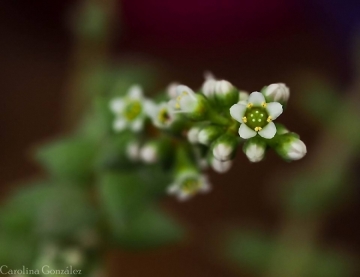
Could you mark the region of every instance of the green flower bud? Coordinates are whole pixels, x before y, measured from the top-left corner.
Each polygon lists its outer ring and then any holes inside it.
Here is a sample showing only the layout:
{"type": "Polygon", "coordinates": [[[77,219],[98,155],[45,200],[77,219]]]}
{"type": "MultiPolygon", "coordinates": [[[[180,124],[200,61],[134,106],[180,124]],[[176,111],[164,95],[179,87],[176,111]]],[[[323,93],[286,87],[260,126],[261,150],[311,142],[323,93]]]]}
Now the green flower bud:
{"type": "Polygon", "coordinates": [[[220,127],[215,125],[210,125],[203,128],[202,128],[198,134],[198,140],[201,144],[208,145],[209,145],[222,134],[224,130],[220,127]]]}
{"type": "Polygon", "coordinates": [[[276,83],[268,86],[263,89],[262,92],[264,95],[267,102],[278,102],[284,105],[286,104],[288,100],[290,95],[290,91],[288,87],[285,84],[281,83],[276,83]]]}
{"type": "Polygon", "coordinates": [[[250,161],[251,162],[257,162],[261,161],[264,157],[265,156],[266,146],[267,146],[263,139],[259,137],[253,137],[245,142],[243,149],[244,152],[250,161]]]}
{"type": "Polygon", "coordinates": [[[216,81],[215,88],[215,96],[218,103],[222,106],[230,106],[238,102],[239,100],[239,92],[230,82],[223,80],[219,81],[216,81]]]}
{"type": "Polygon", "coordinates": [[[282,135],[277,138],[277,146],[275,147],[275,151],[284,159],[289,161],[294,160],[298,160],[302,158],[306,155],[307,151],[306,145],[305,145],[303,141],[300,140],[297,134],[291,133],[287,133],[283,135],[282,135]]]}
{"type": "Polygon", "coordinates": [[[230,160],[234,157],[239,141],[238,137],[231,134],[225,134],[221,136],[213,143],[212,149],[215,158],[221,161],[225,161],[230,160]]]}

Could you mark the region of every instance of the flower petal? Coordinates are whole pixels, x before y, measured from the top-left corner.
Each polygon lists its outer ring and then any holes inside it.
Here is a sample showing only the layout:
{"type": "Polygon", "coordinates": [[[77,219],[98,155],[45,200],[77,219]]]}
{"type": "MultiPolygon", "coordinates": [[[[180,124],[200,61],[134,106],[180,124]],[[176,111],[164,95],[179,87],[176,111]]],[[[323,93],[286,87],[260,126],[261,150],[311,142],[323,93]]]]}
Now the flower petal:
{"type": "Polygon", "coordinates": [[[262,130],[258,132],[260,136],[264,137],[262,138],[270,139],[274,137],[276,133],[276,127],[274,123],[272,122],[271,122],[267,124],[262,130]]]}
{"type": "Polygon", "coordinates": [[[124,118],[120,117],[122,118],[118,118],[114,121],[113,125],[113,129],[118,132],[122,131],[123,130],[127,127],[127,122],[124,118]]]}
{"type": "Polygon", "coordinates": [[[128,97],[131,99],[137,100],[141,100],[143,96],[143,92],[141,86],[137,85],[134,85],[130,87],[128,91],[128,97]]]}
{"type": "Polygon", "coordinates": [[[136,132],[140,132],[138,131],[142,130],[144,121],[143,118],[138,118],[140,119],[137,119],[132,123],[130,127],[131,127],[132,131],[136,132]]]}
{"type": "Polygon", "coordinates": [[[242,117],[243,119],[246,110],[246,106],[241,104],[234,104],[230,109],[230,115],[237,121],[241,123],[243,123],[242,117]]]}
{"type": "Polygon", "coordinates": [[[239,134],[241,138],[246,139],[256,136],[257,133],[246,125],[247,124],[241,124],[240,128],[239,129],[239,134]]]}
{"type": "Polygon", "coordinates": [[[260,106],[264,101],[265,103],[265,99],[262,93],[258,92],[253,92],[249,95],[248,102],[251,103],[256,106],[260,106]]]}
{"type": "Polygon", "coordinates": [[[272,103],[267,103],[266,109],[269,115],[270,117],[271,115],[272,120],[276,119],[279,115],[280,116],[283,111],[282,105],[280,103],[276,102],[270,102],[272,103]]]}
{"type": "MultiPolygon", "coordinates": [[[[149,100],[145,100],[143,105],[145,113],[150,117],[155,117],[159,109],[159,106],[154,103],[154,102],[149,100]]],[[[166,106],[166,103],[165,104],[166,106]]]]}
{"type": "Polygon", "coordinates": [[[110,110],[115,113],[119,114],[120,113],[124,110],[125,104],[124,100],[121,98],[117,98],[113,99],[110,103],[110,110]]]}
{"type": "Polygon", "coordinates": [[[191,97],[195,98],[195,94],[193,90],[187,86],[183,85],[178,85],[176,89],[177,95],[186,94],[190,95],[191,97]]]}

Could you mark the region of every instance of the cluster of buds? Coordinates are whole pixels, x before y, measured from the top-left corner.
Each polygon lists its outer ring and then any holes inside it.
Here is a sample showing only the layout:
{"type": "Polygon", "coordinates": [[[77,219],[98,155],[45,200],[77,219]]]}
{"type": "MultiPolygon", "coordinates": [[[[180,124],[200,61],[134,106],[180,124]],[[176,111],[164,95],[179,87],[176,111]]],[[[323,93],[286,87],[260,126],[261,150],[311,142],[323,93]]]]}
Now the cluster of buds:
{"type": "Polygon", "coordinates": [[[114,131],[118,132],[127,129],[137,132],[150,129],[143,127],[150,123],[158,132],[154,139],[154,131],[151,131],[152,139],[145,143],[131,142],[127,147],[127,153],[130,160],[148,163],[157,163],[164,159],[168,161],[170,155],[174,160],[171,164],[179,164],[178,155],[174,155],[177,148],[185,149],[188,154],[185,164],[180,166],[181,170],[174,168],[175,181],[169,188],[169,192],[177,195],[182,200],[187,199],[198,192],[208,191],[210,186],[206,178],[200,173],[203,168],[212,167],[216,172],[223,173],[230,169],[239,145],[243,142],[243,151],[251,163],[263,160],[268,150],[272,149],[285,160],[289,161],[301,159],[306,153],[306,147],[297,134],[291,132],[275,121],[282,114],[290,96],[289,88],[283,83],[271,84],[265,87],[259,92],[248,93],[237,88],[227,80],[218,80],[209,74],[197,93],[188,86],[173,83],[168,87],[167,92],[162,99],[168,97],[166,101],[155,102],[145,98],[140,87],[132,86],[126,96],[112,100],[109,108],[115,113],[114,131]]]}

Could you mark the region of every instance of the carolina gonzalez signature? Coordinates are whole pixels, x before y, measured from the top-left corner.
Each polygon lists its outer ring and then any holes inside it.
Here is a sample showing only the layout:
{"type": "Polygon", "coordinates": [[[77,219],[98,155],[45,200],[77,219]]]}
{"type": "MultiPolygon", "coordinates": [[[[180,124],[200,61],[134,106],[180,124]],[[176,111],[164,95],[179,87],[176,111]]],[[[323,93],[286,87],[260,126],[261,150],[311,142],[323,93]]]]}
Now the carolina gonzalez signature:
{"type": "Polygon", "coordinates": [[[30,275],[30,274],[34,275],[38,275],[42,274],[47,275],[81,275],[82,273],[80,269],[75,269],[71,266],[69,266],[64,269],[54,269],[49,266],[50,265],[45,265],[39,269],[30,269],[24,266],[22,268],[18,269],[10,269],[7,265],[3,265],[1,266],[0,267],[0,273],[6,275],[17,275],[15,274],[24,275],[30,275]]]}

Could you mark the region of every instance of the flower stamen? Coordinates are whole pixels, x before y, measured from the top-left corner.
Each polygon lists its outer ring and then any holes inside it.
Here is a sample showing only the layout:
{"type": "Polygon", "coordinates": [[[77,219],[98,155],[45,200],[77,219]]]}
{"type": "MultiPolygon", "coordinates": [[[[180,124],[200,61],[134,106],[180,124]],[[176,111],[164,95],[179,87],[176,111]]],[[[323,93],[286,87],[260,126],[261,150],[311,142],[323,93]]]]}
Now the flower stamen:
{"type": "Polygon", "coordinates": [[[247,123],[247,117],[245,115],[242,119],[244,123],[247,123]]]}
{"type": "Polygon", "coordinates": [[[267,121],[268,122],[270,123],[272,121],[272,117],[270,116],[268,116],[267,121]]]}
{"type": "Polygon", "coordinates": [[[262,130],[262,127],[256,127],[253,129],[257,132],[262,130]]]}
{"type": "Polygon", "coordinates": [[[265,102],[264,102],[260,105],[265,108],[267,107],[267,103],[265,102]]]}
{"type": "Polygon", "coordinates": [[[248,103],[247,105],[247,109],[248,107],[249,109],[253,107],[253,103],[248,103]]]}

